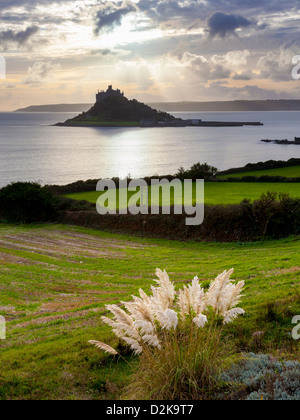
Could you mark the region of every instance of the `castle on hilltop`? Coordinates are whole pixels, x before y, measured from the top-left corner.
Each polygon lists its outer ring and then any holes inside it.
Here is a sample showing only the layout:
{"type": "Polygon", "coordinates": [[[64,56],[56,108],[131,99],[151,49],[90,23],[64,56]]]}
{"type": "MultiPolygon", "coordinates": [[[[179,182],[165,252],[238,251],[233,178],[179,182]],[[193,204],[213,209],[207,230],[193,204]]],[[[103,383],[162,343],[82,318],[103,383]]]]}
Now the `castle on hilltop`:
{"type": "Polygon", "coordinates": [[[114,97],[118,96],[120,97],[124,97],[124,92],[122,92],[118,89],[114,90],[112,87],[112,85],[109,85],[107,90],[105,91],[98,91],[98,93],[96,95],[96,103],[100,103],[104,101],[106,98],[110,97],[114,97]]]}

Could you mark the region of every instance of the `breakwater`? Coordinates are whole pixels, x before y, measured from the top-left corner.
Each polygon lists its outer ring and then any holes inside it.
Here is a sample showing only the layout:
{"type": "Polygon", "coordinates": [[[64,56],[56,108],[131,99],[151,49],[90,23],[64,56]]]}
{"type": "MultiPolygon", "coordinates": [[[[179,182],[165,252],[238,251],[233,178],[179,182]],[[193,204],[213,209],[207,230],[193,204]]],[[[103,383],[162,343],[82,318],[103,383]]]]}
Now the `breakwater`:
{"type": "Polygon", "coordinates": [[[261,126],[264,124],[260,122],[237,122],[215,121],[208,121],[196,120],[198,121],[188,120],[176,119],[171,121],[141,121],[138,123],[113,121],[109,122],[97,122],[72,120],[61,123],[56,123],[55,126],[76,127],[120,127],[124,128],[141,127],[231,127],[254,126],[261,126]]]}

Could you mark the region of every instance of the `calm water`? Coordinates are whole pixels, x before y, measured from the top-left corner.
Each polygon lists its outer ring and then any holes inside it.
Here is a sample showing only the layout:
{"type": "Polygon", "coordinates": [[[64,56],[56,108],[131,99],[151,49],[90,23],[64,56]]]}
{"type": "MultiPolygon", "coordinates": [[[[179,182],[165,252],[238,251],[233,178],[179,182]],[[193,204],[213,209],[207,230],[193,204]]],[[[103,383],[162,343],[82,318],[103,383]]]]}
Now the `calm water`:
{"type": "Polygon", "coordinates": [[[281,160],[300,157],[300,146],[267,144],[260,142],[261,138],[293,140],[295,136],[300,136],[300,112],[251,112],[229,113],[174,113],[174,115],[184,118],[201,118],[205,120],[238,121],[261,121],[265,125],[260,127],[243,127],[213,128],[209,127],[163,128],[85,128],[55,127],[50,125],[74,116],[72,113],[0,113],[0,187],[14,181],[37,181],[43,184],[52,183],[63,185],[77,180],[98,179],[108,177],[129,175],[136,177],[158,174],[174,174],[181,165],[186,169],[196,162],[207,162],[221,170],[244,165],[249,162],[265,161],[270,159],[281,160]]]}

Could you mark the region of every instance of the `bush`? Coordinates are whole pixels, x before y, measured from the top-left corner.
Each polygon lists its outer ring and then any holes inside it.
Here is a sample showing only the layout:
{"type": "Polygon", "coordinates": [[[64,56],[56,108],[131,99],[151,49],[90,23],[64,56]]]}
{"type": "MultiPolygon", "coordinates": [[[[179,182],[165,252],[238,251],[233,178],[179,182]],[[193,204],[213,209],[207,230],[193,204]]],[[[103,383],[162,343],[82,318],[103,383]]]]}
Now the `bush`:
{"type": "Polygon", "coordinates": [[[88,227],[93,229],[108,230],[115,233],[128,233],[138,235],[179,240],[213,241],[222,242],[250,242],[259,240],[263,238],[278,239],[300,234],[300,199],[291,198],[282,193],[272,198],[272,193],[264,194],[254,203],[246,199],[239,204],[225,205],[205,205],[205,213],[204,222],[198,226],[186,226],[185,221],[187,214],[175,215],[171,207],[171,215],[140,215],[99,215],[93,204],[89,209],[87,203],[83,203],[79,211],[78,206],[67,200],[59,206],[58,223],[73,224],[88,227]]]}
{"type": "Polygon", "coordinates": [[[55,214],[54,205],[54,199],[51,193],[37,183],[25,182],[16,182],[5,187],[0,190],[0,216],[8,222],[19,223],[27,223],[40,222],[52,220],[55,214]]]}
{"type": "Polygon", "coordinates": [[[175,177],[181,179],[181,180],[186,179],[190,179],[194,180],[201,179],[207,179],[214,178],[218,172],[218,169],[206,163],[202,164],[199,162],[191,166],[189,170],[186,170],[182,167],[180,167],[175,175],[175,177]]]}
{"type": "Polygon", "coordinates": [[[244,399],[249,400],[299,400],[300,396],[300,363],[291,361],[281,362],[267,355],[262,355],[250,354],[247,359],[231,368],[227,373],[222,375],[223,380],[233,384],[240,384],[244,389],[244,399]]]}
{"type": "MultiPolygon", "coordinates": [[[[140,297],[133,296],[133,302],[120,302],[125,306],[126,312],[117,305],[106,305],[107,309],[114,315],[113,319],[102,315],[103,322],[113,328],[114,334],[131,347],[134,352],[139,355],[139,367],[128,387],[125,397],[131,399],[159,399],[163,400],[202,399],[209,397],[212,391],[220,386],[219,379],[220,374],[231,366],[238,357],[231,342],[226,342],[223,336],[223,327],[245,312],[236,305],[240,302],[241,292],[244,286],[244,280],[234,285],[230,279],[233,269],[224,272],[211,282],[207,292],[202,288],[198,278],[194,278],[191,284],[182,288],[176,294],[174,284],[170,281],[167,273],[157,269],[156,274],[158,287],[151,286],[152,295],[150,297],[140,288],[140,297]]],[[[102,342],[90,340],[97,348],[116,356],[121,356],[115,349],[102,342]]]]}
{"type": "Polygon", "coordinates": [[[92,203],[85,200],[76,200],[62,196],[56,196],[55,199],[54,207],[57,212],[64,211],[71,211],[75,212],[84,211],[91,211],[95,210],[95,205],[92,203]]]}
{"type": "Polygon", "coordinates": [[[236,168],[232,168],[224,171],[219,172],[220,175],[223,175],[237,173],[252,171],[280,168],[284,167],[297,166],[300,164],[300,159],[298,158],[293,158],[286,161],[280,161],[282,160],[277,161],[271,160],[264,162],[253,163],[249,163],[243,167],[236,168]]]}
{"type": "Polygon", "coordinates": [[[260,225],[261,231],[263,237],[267,235],[273,238],[277,238],[299,233],[300,203],[299,199],[290,198],[288,194],[272,192],[268,191],[266,194],[262,194],[259,200],[254,201],[252,208],[253,216],[256,223],[260,225]]]}

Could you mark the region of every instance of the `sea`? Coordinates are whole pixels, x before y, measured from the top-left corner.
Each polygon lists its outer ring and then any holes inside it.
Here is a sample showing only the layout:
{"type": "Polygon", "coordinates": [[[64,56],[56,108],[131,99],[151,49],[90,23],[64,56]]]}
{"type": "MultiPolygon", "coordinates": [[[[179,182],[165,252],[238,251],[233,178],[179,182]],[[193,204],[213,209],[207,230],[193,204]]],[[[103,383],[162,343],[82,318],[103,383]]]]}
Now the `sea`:
{"type": "Polygon", "coordinates": [[[175,174],[180,167],[188,169],[197,162],[207,163],[222,170],[268,160],[286,160],[300,157],[300,145],[281,145],[261,142],[262,139],[294,140],[294,137],[300,137],[300,111],[271,112],[181,112],[171,113],[177,117],[217,121],[261,121],[264,126],[222,127],[190,127],[176,128],[170,127],[148,128],[81,128],[54,126],[58,122],[62,122],[74,116],[74,113],[0,113],[0,188],[14,181],[29,181],[38,182],[43,185],[50,184],[63,185],[80,180],[96,179],[116,177],[124,178],[128,176],[138,178],[145,176],[175,174]]]}

